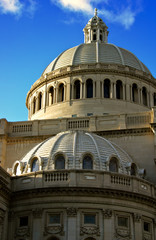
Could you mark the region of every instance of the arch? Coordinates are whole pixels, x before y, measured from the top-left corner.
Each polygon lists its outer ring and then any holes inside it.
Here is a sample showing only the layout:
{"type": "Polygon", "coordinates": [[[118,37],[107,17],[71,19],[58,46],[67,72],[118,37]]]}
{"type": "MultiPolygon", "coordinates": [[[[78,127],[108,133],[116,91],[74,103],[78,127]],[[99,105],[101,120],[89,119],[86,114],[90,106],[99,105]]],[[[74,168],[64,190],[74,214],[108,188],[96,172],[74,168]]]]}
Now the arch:
{"type": "Polygon", "coordinates": [[[59,102],[63,102],[64,100],[64,85],[62,82],[59,86],[58,91],[58,100],[59,102]]]}
{"type": "Polygon", "coordinates": [[[55,157],[55,169],[58,170],[65,169],[65,156],[64,158],[63,154],[57,154],[55,157]]]}
{"type": "Polygon", "coordinates": [[[130,175],[132,176],[136,176],[137,174],[137,167],[135,163],[133,163],[131,164],[130,175]]]}
{"type": "Polygon", "coordinates": [[[80,81],[78,80],[77,79],[74,83],[74,99],[80,99],[80,81]]]}
{"type": "Polygon", "coordinates": [[[142,90],[142,97],[143,105],[147,106],[147,91],[146,87],[143,87],[142,90]]]}
{"type": "Polygon", "coordinates": [[[91,155],[89,154],[85,154],[83,158],[83,169],[93,169],[93,159],[91,155]]]}
{"type": "Polygon", "coordinates": [[[110,80],[109,79],[105,79],[104,82],[104,98],[110,98],[110,80]]]}
{"type": "Polygon", "coordinates": [[[37,157],[36,156],[33,160],[32,158],[31,167],[31,172],[34,172],[39,171],[39,161],[37,157]]]}
{"type": "Polygon", "coordinates": [[[88,237],[83,240],[95,240],[97,239],[90,237],[88,237]]]}
{"type": "Polygon", "coordinates": [[[32,109],[33,115],[35,113],[36,109],[36,97],[34,97],[33,100],[33,111],[32,109]]]}
{"type": "Polygon", "coordinates": [[[53,104],[54,102],[54,87],[50,87],[48,93],[48,102],[49,106],[53,104]]]}
{"type": "Polygon", "coordinates": [[[116,157],[112,157],[109,162],[109,171],[112,172],[118,172],[118,159],[116,157]]]}
{"type": "Polygon", "coordinates": [[[51,237],[46,240],[58,240],[60,239],[54,236],[51,237]]]}
{"type": "Polygon", "coordinates": [[[42,93],[40,92],[38,96],[38,109],[39,111],[42,107],[42,93]]]}
{"type": "Polygon", "coordinates": [[[86,91],[87,95],[87,98],[93,98],[93,80],[91,79],[87,79],[86,83],[86,87],[87,93],[86,91]]]}
{"type": "Polygon", "coordinates": [[[154,93],[153,96],[153,105],[156,106],[156,93],[154,93]]]}
{"type": "Polygon", "coordinates": [[[123,85],[121,80],[117,80],[116,85],[116,98],[119,99],[123,99],[123,85]]]}
{"type": "Polygon", "coordinates": [[[132,88],[132,101],[134,102],[138,102],[138,88],[137,84],[133,83],[132,88]]]}
{"type": "Polygon", "coordinates": [[[20,175],[21,174],[20,163],[21,162],[17,161],[13,164],[12,170],[13,168],[12,174],[16,176],[16,175],[20,175]]]}

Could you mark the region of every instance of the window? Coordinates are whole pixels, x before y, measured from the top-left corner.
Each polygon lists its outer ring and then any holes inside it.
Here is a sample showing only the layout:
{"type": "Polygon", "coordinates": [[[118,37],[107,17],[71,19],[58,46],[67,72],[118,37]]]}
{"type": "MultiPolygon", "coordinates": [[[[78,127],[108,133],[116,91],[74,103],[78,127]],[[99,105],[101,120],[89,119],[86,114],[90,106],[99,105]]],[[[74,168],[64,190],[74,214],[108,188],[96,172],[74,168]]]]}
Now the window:
{"type": "Polygon", "coordinates": [[[33,115],[35,113],[36,109],[36,98],[34,96],[33,103],[33,115]]]}
{"type": "Polygon", "coordinates": [[[39,111],[42,107],[42,93],[39,93],[38,100],[38,109],[39,111]]]}
{"type": "Polygon", "coordinates": [[[14,168],[14,175],[20,175],[21,173],[20,169],[20,165],[21,164],[17,163],[14,168]]]}
{"type": "Polygon", "coordinates": [[[137,84],[134,83],[132,86],[132,101],[134,102],[138,102],[138,89],[137,84]]]}
{"type": "Polygon", "coordinates": [[[32,162],[31,171],[34,172],[39,171],[39,162],[37,158],[35,158],[32,162]]]}
{"type": "Polygon", "coordinates": [[[153,103],[155,107],[156,105],[156,93],[154,93],[153,98],[153,103]]]}
{"type": "Polygon", "coordinates": [[[142,93],[143,105],[147,106],[147,91],[145,87],[142,88],[142,93]]]}
{"type": "Polygon", "coordinates": [[[116,98],[119,99],[123,99],[123,86],[121,81],[119,79],[116,83],[116,98]]]}
{"type": "Polygon", "coordinates": [[[104,98],[110,98],[110,80],[109,79],[105,79],[104,82],[104,98]]]}
{"type": "Polygon", "coordinates": [[[151,224],[148,222],[144,221],[143,225],[144,231],[149,232],[151,231],[151,224]]]}
{"type": "Polygon", "coordinates": [[[51,225],[56,224],[60,224],[61,221],[60,214],[50,214],[49,217],[49,224],[51,225]]]}
{"type": "Polygon", "coordinates": [[[87,98],[92,98],[93,96],[93,83],[92,79],[88,79],[86,82],[87,94],[87,98]]]}
{"type": "Polygon", "coordinates": [[[59,85],[58,94],[59,94],[58,99],[59,103],[60,102],[64,101],[64,84],[63,83],[59,85]]]}
{"type": "Polygon", "coordinates": [[[87,116],[93,116],[93,113],[87,113],[87,116]]]}
{"type": "Polygon", "coordinates": [[[63,155],[58,155],[57,157],[56,155],[55,162],[55,169],[60,170],[58,169],[62,170],[60,169],[65,169],[65,159],[63,155]]]}
{"type": "Polygon", "coordinates": [[[131,176],[136,176],[137,170],[137,168],[135,164],[133,163],[131,166],[131,176]]]}
{"type": "Polygon", "coordinates": [[[118,217],[118,226],[121,227],[128,228],[128,218],[127,217],[119,216],[118,217]]]}
{"type": "Polygon", "coordinates": [[[110,161],[109,164],[109,171],[112,172],[118,172],[118,160],[117,159],[113,157],[110,161]]]}
{"type": "Polygon", "coordinates": [[[84,224],[96,224],[96,214],[84,214],[84,224]]]}
{"type": "Polygon", "coordinates": [[[28,226],[28,216],[22,216],[24,217],[20,217],[19,221],[19,225],[20,227],[24,227],[28,226]]]}
{"type": "Polygon", "coordinates": [[[78,80],[76,80],[74,84],[74,99],[80,99],[80,81],[78,80]]]}
{"type": "Polygon", "coordinates": [[[93,169],[93,161],[91,156],[90,155],[86,155],[85,157],[84,155],[83,162],[83,169],[93,169]]]}
{"type": "Polygon", "coordinates": [[[49,97],[49,106],[53,104],[54,102],[54,88],[52,87],[51,86],[48,93],[49,97]]]}

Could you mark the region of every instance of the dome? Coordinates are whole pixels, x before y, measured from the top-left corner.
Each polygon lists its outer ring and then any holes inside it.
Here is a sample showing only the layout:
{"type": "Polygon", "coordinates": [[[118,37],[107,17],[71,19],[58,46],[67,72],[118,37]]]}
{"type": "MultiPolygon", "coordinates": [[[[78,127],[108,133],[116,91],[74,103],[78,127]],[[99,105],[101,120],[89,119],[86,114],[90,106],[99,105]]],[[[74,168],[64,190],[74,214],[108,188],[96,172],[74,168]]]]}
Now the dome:
{"type": "MultiPolygon", "coordinates": [[[[33,160],[38,160],[42,168],[36,170],[55,170],[55,159],[59,156],[64,157],[65,163],[65,169],[83,169],[83,159],[88,156],[92,159],[93,165],[92,169],[96,170],[109,171],[109,164],[111,159],[116,159],[118,167],[118,172],[125,174],[128,174],[128,168],[134,163],[130,157],[127,153],[114,143],[109,141],[104,138],[92,133],[81,131],[68,131],[66,132],[62,132],[53,137],[51,137],[43,142],[34,147],[31,151],[28,152],[19,165],[21,164],[20,168],[23,167],[23,173],[32,172],[31,168],[33,160]]],[[[15,162],[13,169],[13,173],[15,172],[14,169],[18,162],[15,162]]],[[[16,171],[17,176],[18,175],[19,171],[16,171]]]]}
{"type": "Polygon", "coordinates": [[[150,72],[146,66],[132,53],[129,51],[119,47],[113,44],[100,42],[93,42],[89,43],[85,43],[69,49],[60,54],[57,58],[50,63],[48,67],[44,70],[43,75],[46,74],[63,67],[72,66],[83,64],[93,64],[97,63],[110,64],[114,64],[126,66],[131,67],[136,69],[148,73],[146,74],[150,74],[150,72]]]}

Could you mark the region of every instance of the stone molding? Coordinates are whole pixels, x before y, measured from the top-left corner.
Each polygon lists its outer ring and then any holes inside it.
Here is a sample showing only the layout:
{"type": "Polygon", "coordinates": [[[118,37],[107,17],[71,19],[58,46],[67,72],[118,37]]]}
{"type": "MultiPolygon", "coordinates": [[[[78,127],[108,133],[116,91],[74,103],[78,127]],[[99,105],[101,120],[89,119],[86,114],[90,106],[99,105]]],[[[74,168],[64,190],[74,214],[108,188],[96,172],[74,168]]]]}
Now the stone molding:
{"type": "Polygon", "coordinates": [[[42,216],[43,210],[41,208],[37,208],[32,210],[33,214],[33,217],[36,218],[42,218],[42,216]]]}
{"type": "Polygon", "coordinates": [[[104,218],[111,218],[112,216],[113,211],[110,209],[103,209],[103,214],[104,218]]]}
{"type": "Polygon", "coordinates": [[[100,236],[100,230],[98,226],[93,227],[95,226],[89,226],[87,227],[81,227],[80,230],[80,235],[85,235],[83,234],[90,235],[95,235],[100,236]]]}
{"type": "Polygon", "coordinates": [[[134,222],[140,222],[142,218],[142,216],[140,214],[134,213],[133,217],[134,215],[134,222]]]}
{"type": "Polygon", "coordinates": [[[67,216],[70,217],[76,217],[77,215],[77,209],[72,207],[71,208],[67,208],[67,216]]]}
{"type": "Polygon", "coordinates": [[[57,225],[59,226],[46,226],[44,230],[44,236],[47,236],[49,234],[59,234],[63,236],[64,234],[64,229],[63,225],[61,226],[57,225]]]}
{"type": "Polygon", "coordinates": [[[30,235],[30,231],[29,227],[21,227],[17,228],[15,233],[15,237],[29,237],[30,235]]]}
{"type": "Polygon", "coordinates": [[[116,236],[117,240],[130,240],[131,239],[131,235],[129,229],[116,229],[115,238],[116,236]]]}

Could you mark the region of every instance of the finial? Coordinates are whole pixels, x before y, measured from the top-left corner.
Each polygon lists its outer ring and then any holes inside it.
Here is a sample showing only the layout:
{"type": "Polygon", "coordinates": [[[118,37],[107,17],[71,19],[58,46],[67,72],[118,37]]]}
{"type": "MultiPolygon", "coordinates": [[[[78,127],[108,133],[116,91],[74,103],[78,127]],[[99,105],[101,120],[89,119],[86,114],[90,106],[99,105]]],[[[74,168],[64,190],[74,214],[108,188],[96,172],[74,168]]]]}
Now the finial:
{"type": "Polygon", "coordinates": [[[97,16],[97,8],[95,8],[94,12],[94,16],[97,16]]]}

